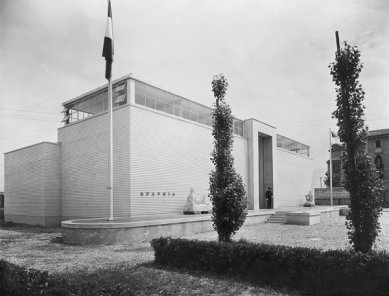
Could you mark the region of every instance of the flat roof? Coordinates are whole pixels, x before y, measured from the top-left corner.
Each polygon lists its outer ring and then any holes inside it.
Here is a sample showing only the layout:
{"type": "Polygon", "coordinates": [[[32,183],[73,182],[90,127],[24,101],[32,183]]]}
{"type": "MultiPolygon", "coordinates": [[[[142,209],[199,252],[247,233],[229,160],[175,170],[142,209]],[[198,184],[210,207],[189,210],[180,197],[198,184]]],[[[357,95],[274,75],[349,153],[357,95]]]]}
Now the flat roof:
{"type": "Polygon", "coordinates": [[[308,147],[309,149],[310,147],[310,146],[301,142],[294,140],[288,137],[284,136],[280,134],[276,134],[276,135],[281,137],[284,138],[285,138],[294,142],[308,147]]]}
{"type": "Polygon", "coordinates": [[[11,153],[25,149],[40,145],[45,144],[57,145],[61,145],[60,143],[56,142],[57,143],[53,142],[43,141],[44,142],[40,142],[35,144],[30,145],[20,148],[9,151],[4,153],[4,155],[7,154],[11,153]]]}
{"type": "MultiPolygon", "coordinates": [[[[136,77],[131,73],[127,75],[126,75],[114,80],[111,84],[117,84],[123,81],[125,81],[131,79],[148,85],[161,90],[165,92],[179,97],[183,99],[194,103],[201,106],[209,109],[212,110],[212,107],[199,103],[193,100],[187,98],[181,95],[175,93],[159,86],[155,85],[140,78],[136,77]]],[[[89,91],[78,96],[63,103],[62,102],[62,106],[65,106],[82,99],[93,94],[103,90],[108,87],[108,83],[89,91]]],[[[245,121],[234,116],[233,118],[241,121],[245,121]]]]}
{"type": "Polygon", "coordinates": [[[382,136],[389,135],[389,129],[381,129],[379,130],[374,130],[368,131],[368,137],[382,136]]]}
{"type": "MultiPolygon", "coordinates": [[[[210,107],[202,104],[170,91],[146,81],[137,77],[136,77],[131,73],[114,80],[111,84],[117,84],[123,81],[129,80],[130,79],[144,83],[151,86],[159,89],[163,91],[179,97],[209,109],[213,109],[210,107]]],[[[103,90],[108,87],[108,83],[107,83],[103,85],[69,100],[62,103],[62,106],[65,106],[98,92],[103,90]]],[[[259,122],[268,126],[276,129],[276,127],[269,124],[253,118],[243,120],[235,117],[233,118],[241,121],[252,120],[259,122]]],[[[310,146],[281,135],[280,136],[288,139],[308,147],[310,148],[310,146]]],[[[387,129],[387,130],[389,134],[389,129],[387,129]]]]}
{"type": "MultiPolygon", "coordinates": [[[[82,94],[76,97],[66,101],[63,104],[62,102],[62,106],[64,106],[81,99],[94,93],[102,90],[108,87],[108,83],[105,84],[92,90],[82,94]]],[[[121,82],[130,78],[132,78],[132,74],[131,73],[127,75],[126,75],[114,80],[111,84],[115,84],[121,82]]]]}

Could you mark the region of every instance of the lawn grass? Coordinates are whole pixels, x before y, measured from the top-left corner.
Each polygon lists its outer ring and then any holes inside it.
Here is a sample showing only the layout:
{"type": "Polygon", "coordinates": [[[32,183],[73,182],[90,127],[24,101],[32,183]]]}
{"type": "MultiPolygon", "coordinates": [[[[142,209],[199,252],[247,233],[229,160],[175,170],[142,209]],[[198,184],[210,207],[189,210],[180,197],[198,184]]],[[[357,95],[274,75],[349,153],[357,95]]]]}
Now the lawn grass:
{"type": "Polygon", "coordinates": [[[46,270],[50,273],[69,280],[74,286],[75,295],[118,295],[164,295],[269,295],[278,296],[291,294],[281,290],[277,291],[271,288],[256,287],[244,282],[241,282],[231,278],[200,273],[187,270],[182,270],[163,268],[153,264],[154,254],[149,242],[130,245],[96,246],[75,246],[61,244],[59,228],[47,228],[17,224],[0,225],[0,258],[21,266],[41,270],[46,270]]]}
{"type": "Polygon", "coordinates": [[[245,282],[238,281],[234,279],[210,274],[204,274],[183,270],[167,269],[161,268],[151,263],[146,263],[129,269],[124,266],[117,266],[113,268],[103,269],[97,270],[93,272],[80,272],[65,274],[63,276],[73,283],[74,287],[70,289],[71,291],[84,296],[91,295],[99,295],[103,293],[110,295],[183,295],[224,295],[229,296],[242,295],[266,295],[275,296],[292,295],[283,290],[278,291],[270,288],[255,287],[245,282]]]}

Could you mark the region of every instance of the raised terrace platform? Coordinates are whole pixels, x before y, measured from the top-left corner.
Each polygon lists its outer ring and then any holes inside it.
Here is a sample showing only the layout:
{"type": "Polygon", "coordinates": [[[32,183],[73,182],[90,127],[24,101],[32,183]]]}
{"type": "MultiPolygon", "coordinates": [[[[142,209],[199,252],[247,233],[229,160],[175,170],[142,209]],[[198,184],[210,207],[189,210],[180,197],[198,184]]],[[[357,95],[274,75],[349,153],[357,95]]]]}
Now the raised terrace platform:
{"type": "MultiPolygon", "coordinates": [[[[191,215],[171,215],[138,216],[136,217],[117,218],[113,221],[108,221],[104,218],[72,220],[61,222],[63,241],[68,244],[124,244],[137,242],[150,241],[154,238],[162,236],[182,236],[211,231],[213,230],[211,218],[211,214],[191,215]]],[[[258,211],[249,211],[246,220],[245,225],[259,224],[264,222],[276,211],[272,210],[262,210],[258,211]]]]}
{"type": "MultiPolygon", "coordinates": [[[[139,216],[135,217],[117,218],[113,221],[109,221],[105,218],[83,219],[65,221],[61,222],[63,242],[69,244],[87,245],[98,244],[125,244],[148,241],[161,236],[169,236],[178,237],[211,231],[213,230],[211,218],[211,214],[191,215],[170,214],[170,215],[139,216]]],[[[293,224],[310,225],[326,221],[330,221],[339,217],[340,207],[324,207],[306,208],[301,207],[297,208],[286,208],[274,210],[265,210],[249,211],[244,225],[251,225],[263,223],[277,211],[286,211],[287,219],[287,223],[293,224]]]]}

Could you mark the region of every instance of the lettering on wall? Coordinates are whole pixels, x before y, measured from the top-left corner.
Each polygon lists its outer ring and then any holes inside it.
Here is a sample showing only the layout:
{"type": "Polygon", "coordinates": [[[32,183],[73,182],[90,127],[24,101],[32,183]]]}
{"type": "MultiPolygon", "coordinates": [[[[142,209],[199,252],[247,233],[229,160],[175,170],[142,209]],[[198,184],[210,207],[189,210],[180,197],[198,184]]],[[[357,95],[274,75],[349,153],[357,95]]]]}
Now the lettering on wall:
{"type": "Polygon", "coordinates": [[[140,192],[140,196],[143,197],[147,198],[152,197],[174,197],[177,195],[173,192],[165,192],[160,191],[156,192],[140,192]]]}

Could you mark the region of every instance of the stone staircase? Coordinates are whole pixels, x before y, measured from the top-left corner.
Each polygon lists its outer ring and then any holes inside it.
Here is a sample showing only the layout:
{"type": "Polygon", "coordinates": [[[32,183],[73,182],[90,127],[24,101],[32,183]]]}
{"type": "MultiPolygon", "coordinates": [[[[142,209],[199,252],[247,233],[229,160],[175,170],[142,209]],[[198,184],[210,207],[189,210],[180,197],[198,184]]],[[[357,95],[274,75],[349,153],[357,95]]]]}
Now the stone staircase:
{"type": "Polygon", "coordinates": [[[276,211],[273,215],[269,217],[265,223],[274,223],[285,224],[286,222],[286,211],[276,211]]]}

